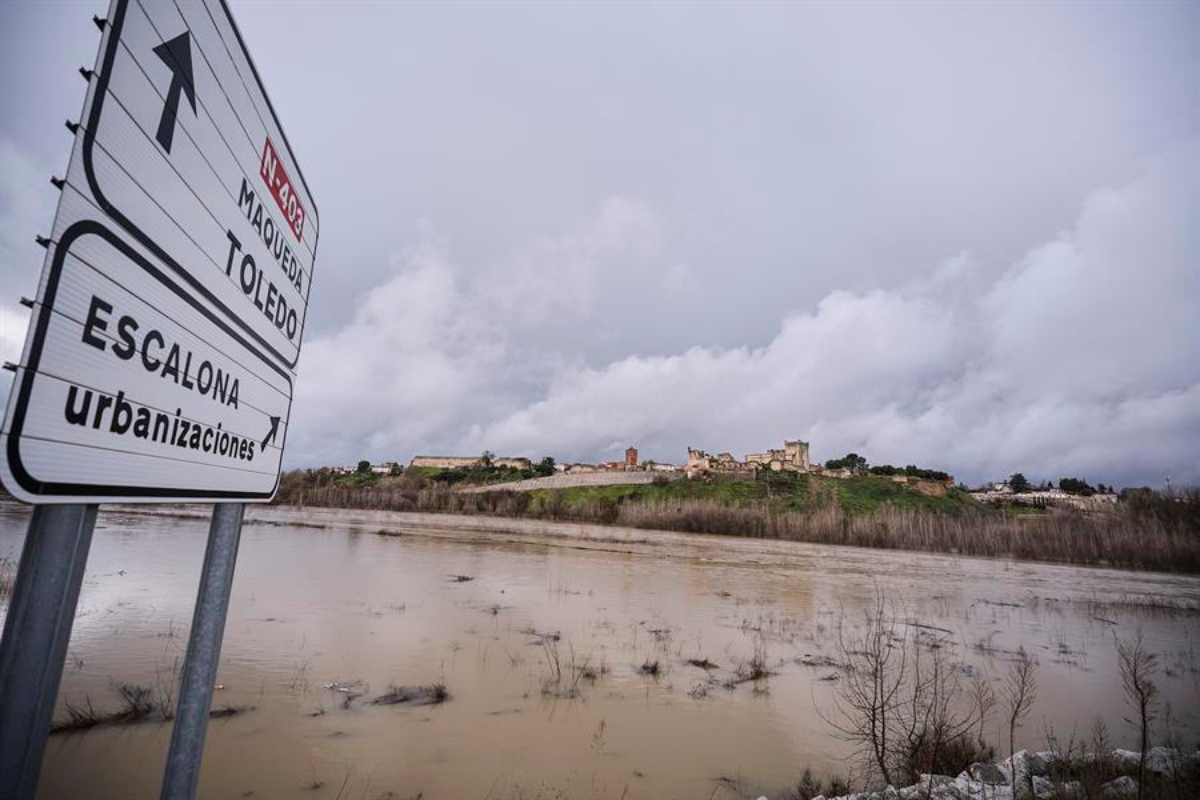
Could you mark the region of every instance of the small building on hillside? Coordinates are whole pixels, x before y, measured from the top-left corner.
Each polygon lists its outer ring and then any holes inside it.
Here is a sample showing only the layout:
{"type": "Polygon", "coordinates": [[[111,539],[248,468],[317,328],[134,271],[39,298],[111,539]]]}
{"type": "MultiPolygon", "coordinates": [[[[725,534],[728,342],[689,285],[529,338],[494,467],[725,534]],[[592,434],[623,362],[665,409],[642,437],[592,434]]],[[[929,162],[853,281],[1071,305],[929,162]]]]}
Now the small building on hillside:
{"type": "MultiPolygon", "coordinates": [[[[415,456],[410,462],[409,467],[446,469],[467,468],[475,467],[481,465],[481,457],[429,456],[415,456]]],[[[530,459],[522,457],[492,457],[492,466],[526,470],[532,468],[532,463],[530,459]]]]}

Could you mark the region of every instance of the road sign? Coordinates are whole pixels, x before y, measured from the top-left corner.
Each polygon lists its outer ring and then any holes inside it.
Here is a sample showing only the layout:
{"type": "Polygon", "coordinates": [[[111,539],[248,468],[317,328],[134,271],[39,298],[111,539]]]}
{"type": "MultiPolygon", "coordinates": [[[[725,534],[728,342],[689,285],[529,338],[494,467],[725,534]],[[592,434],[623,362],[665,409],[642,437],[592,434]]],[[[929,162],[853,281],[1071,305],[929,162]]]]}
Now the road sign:
{"type": "Polygon", "coordinates": [[[0,437],[4,453],[0,476],[13,495],[30,502],[268,500],[277,485],[308,301],[319,227],[317,209],[224,0],[167,3],[113,0],[50,239],[30,328],[0,437]]]}

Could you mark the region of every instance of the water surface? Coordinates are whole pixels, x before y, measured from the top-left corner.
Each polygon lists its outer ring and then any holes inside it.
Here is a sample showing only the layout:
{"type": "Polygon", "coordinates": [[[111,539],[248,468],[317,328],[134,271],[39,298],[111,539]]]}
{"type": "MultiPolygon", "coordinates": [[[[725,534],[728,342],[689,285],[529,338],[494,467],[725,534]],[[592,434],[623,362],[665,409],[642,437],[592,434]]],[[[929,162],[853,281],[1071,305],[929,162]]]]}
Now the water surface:
{"type": "MultiPolygon", "coordinates": [[[[802,665],[797,658],[835,654],[838,621],[855,622],[881,591],[905,621],[928,627],[963,673],[976,672],[998,682],[1020,645],[1039,660],[1040,702],[1020,736],[1030,746],[1044,747],[1046,727],[1086,732],[1100,716],[1118,741],[1133,744],[1122,706],[1113,639],[1140,628],[1162,661],[1161,688],[1181,728],[1200,733],[1200,616],[1177,609],[1200,606],[1200,578],[527,521],[347,511],[252,508],[245,526],[214,704],[255,707],[251,712],[211,723],[201,782],[204,797],[709,797],[734,796],[734,790],[778,792],[805,769],[846,772],[848,750],[822,719],[836,686],[829,669],[802,665]],[[685,663],[691,657],[718,663],[717,683],[764,647],[774,676],[728,689],[706,685],[706,672],[685,663]],[[366,704],[389,686],[444,683],[452,696],[442,705],[415,708],[366,704]],[[364,696],[346,704],[347,694],[324,686],[353,683],[364,696]],[[644,675],[641,665],[655,662],[660,673],[644,675]]],[[[170,693],[185,646],[207,529],[206,520],[117,512],[100,514],[60,695],[60,719],[68,702],[116,709],[115,683],[137,683],[170,693]]],[[[149,723],[51,737],[40,796],[116,798],[156,796],[170,731],[165,724],[149,723]]],[[[0,556],[17,557],[29,514],[19,506],[0,503],[0,556]]],[[[986,729],[998,741],[999,714],[986,729]]]]}

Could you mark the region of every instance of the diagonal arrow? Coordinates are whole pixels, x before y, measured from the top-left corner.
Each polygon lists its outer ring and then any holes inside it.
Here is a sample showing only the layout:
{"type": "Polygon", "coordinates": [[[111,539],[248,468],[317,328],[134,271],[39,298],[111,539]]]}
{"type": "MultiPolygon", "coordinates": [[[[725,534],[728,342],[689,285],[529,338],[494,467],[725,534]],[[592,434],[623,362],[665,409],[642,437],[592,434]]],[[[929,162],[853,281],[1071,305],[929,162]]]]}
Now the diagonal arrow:
{"type": "Polygon", "coordinates": [[[169,154],[171,150],[181,91],[186,94],[189,103],[194,113],[196,109],[189,30],[176,37],[155,47],[154,51],[172,72],[172,78],[165,100],[156,135],[157,141],[169,154]]]}
{"type": "Polygon", "coordinates": [[[277,416],[270,416],[271,427],[267,434],[261,442],[261,446],[264,450],[269,442],[273,441],[277,435],[279,425],[281,417],[277,416]]]}

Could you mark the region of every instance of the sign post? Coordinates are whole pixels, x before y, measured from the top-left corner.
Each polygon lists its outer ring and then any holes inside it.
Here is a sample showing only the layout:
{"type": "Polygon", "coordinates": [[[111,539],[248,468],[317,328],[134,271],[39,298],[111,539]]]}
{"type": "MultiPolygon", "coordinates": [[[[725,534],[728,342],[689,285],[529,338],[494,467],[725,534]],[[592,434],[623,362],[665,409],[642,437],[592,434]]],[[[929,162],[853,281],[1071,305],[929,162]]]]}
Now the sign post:
{"type": "Polygon", "coordinates": [[[75,139],[53,224],[38,291],[0,434],[0,480],[17,499],[38,505],[30,527],[0,648],[0,799],[33,797],[98,503],[212,502],[216,503],[182,681],[162,797],[194,798],[238,546],[244,502],[269,502],[278,485],[319,234],[318,208],[225,0],[198,0],[187,4],[111,1],[94,70],[82,70],[89,87],[79,123],[67,123],[75,139]]]}
{"type": "Polygon", "coordinates": [[[10,599],[0,650],[0,799],[31,798],[35,795],[43,752],[57,696],[97,512],[97,506],[74,504],[36,507],[25,541],[10,599]]]}
{"type": "Polygon", "coordinates": [[[161,794],[163,800],[196,797],[201,758],[232,584],[240,536],[244,503],[223,503],[215,505],[180,685],[180,693],[161,794]]]}

